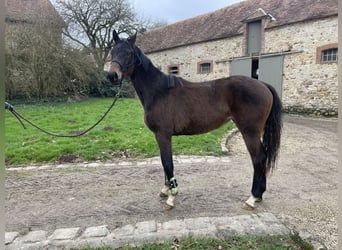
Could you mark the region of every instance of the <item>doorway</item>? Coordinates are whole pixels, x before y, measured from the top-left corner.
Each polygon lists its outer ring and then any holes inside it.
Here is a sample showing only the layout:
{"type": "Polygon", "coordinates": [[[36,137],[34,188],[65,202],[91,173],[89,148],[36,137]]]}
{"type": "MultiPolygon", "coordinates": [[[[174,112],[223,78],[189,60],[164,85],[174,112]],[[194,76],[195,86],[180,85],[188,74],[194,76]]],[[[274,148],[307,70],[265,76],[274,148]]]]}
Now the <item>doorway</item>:
{"type": "Polygon", "coordinates": [[[259,78],[259,60],[258,58],[256,59],[252,59],[251,77],[257,79],[259,78]]]}

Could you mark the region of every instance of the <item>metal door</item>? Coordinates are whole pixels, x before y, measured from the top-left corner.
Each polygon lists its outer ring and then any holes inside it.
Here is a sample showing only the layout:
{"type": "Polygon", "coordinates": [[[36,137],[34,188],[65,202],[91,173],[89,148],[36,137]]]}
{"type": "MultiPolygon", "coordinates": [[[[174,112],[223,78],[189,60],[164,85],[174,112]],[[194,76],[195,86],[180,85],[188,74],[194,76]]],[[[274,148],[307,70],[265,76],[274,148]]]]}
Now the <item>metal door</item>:
{"type": "Polygon", "coordinates": [[[232,61],[231,68],[231,74],[229,75],[242,75],[246,76],[251,77],[252,58],[248,57],[249,58],[243,58],[235,59],[232,61]]]}
{"type": "Polygon", "coordinates": [[[283,69],[283,56],[269,56],[261,57],[259,60],[259,80],[263,81],[269,84],[275,88],[279,96],[281,97],[282,93],[282,89],[283,69]]]}

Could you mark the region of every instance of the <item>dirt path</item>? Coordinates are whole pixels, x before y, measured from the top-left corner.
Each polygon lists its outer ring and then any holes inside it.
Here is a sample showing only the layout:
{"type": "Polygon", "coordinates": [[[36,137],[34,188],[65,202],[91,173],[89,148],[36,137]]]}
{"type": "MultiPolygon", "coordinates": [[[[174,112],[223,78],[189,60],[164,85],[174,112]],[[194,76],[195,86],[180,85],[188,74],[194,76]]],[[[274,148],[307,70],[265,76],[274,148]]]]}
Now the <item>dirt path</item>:
{"type": "MultiPolygon", "coordinates": [[[[166,212],[162,210],[162,203],[156,196],[163,183],[162,169],[158,159],[139,162],[115,162],[111,164],[101,164],[97,167],[86,167],[79,165],[57,168],[52,166],[44,170],[7,171],[6,184],[6,231],[18,231],[23,232],[42,229],[51,231],[57,228],[107,225],[111,228],[141,221],[153,219],[161,222],[181,218],[192,218],[202,216],[227,216],[250,213],[241,209],[241,204],[250,194],[252,171],[251,164],[240,135],[236,134],[229,142],[231,153],[228,157],[217,158],[207,157],[178,157],[175,162],[176,176],[181,189],[176,204],[176,208],[166,212]]],[[[330,249],[337,249],[337,227],[336,223],[337,209],[337,120],[317,120],[294,117],[286,117],[285,119],[281,152],[277,170],[273,172],[268,182],[268,189],[264,195],[264,200],[254,212],[271,212],[292,229],[309,233],[324,244],[330,249]]]]}

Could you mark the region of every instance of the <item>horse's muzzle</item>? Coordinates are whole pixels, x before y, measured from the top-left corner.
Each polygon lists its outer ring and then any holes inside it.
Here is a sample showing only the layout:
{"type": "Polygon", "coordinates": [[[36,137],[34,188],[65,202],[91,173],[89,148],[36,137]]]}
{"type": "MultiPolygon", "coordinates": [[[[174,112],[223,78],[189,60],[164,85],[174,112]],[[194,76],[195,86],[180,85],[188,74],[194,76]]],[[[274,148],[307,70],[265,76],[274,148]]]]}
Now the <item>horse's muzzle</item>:
{"type": "Polygon", "coordinates": [[[107,77],[107,78],[112,84],[117,85],[121,82],[120,81],[117,74],[115,73],[117,72],[108,72],[107,77]]]}
{"type": "Polygon", "coordinates": [[[121,83],[123,76],[121,69],[121,67],[118,63],[112,62],[108,73],[107,75],[107,79],[113,84],[118,85],[121,83]]]}

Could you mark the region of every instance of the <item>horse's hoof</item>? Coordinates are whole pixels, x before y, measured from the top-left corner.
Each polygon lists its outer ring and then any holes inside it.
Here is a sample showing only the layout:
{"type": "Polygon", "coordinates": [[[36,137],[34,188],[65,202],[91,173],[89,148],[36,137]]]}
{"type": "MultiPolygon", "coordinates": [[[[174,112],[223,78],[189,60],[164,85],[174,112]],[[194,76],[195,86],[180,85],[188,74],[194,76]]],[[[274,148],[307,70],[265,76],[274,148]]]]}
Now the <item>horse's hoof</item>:
{"type": "Polygon", "coordinates": [[[250,205],[245,202],[242,206],[242,209],[244,209],[248,211],[252,211],[256,208],[250,205]]]}
{"type": "Polygon", "coordinates": [[[175,207],[170,205],[166,204],[164,206],[164,210],[168,211],[174,208],[175,207]]]}
{"type": "Polygon", "coordinates": [[[248,199],[242,206],[243,209],[248,210],[250,211],[255,209],[256,205],[256,203],[262,202],[260,201],[263,200],[259,197],[254,197],[252,194],[248,199]]]}

